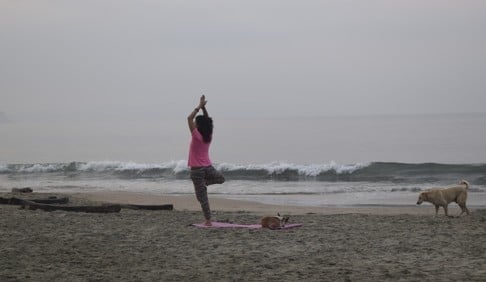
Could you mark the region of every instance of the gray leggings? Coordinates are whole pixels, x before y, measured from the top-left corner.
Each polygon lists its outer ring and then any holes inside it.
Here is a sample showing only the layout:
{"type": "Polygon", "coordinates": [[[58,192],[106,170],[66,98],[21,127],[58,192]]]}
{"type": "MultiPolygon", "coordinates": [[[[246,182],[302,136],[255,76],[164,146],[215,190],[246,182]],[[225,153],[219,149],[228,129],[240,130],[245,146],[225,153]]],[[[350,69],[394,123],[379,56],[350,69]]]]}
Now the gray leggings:
{"type": "Polygon", "coordinates": [[[214,184],[221,184],[225,182],[224,176],[212,166],[191,169],[190,176],[193,182],[197,199],[199,202],[203,211],[206,220],[211,220],[211,215],[208,197],[207,194],[207,186],[214,184]]]}

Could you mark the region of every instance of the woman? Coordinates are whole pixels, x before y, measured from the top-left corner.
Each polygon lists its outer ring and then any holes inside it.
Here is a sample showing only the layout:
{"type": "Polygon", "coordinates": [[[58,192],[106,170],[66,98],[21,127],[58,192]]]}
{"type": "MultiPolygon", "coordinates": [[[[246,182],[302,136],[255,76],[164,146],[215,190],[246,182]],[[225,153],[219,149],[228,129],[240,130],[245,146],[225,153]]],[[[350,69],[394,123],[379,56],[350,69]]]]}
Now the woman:
{"type": "Polygon", "coordinates": [[[201,206],[205,219],[205,226],[211,226],[211,215],[207,192],[207,185],[216,184],[222,184],[225,180],[222,174],[213,167],[209,155],[209,148],[212,140],[213,122],[209,116],[205,106],[207,102],[204,95],[201,95],[199,106],[195,108],[188,117],[188,123],[192,138],[189,152],[188,165],[190,168],[190,175],[194,185],[196,196],[201,206]],[[203,111],[203,115],[196,116],[201,108],[203,111]]]}

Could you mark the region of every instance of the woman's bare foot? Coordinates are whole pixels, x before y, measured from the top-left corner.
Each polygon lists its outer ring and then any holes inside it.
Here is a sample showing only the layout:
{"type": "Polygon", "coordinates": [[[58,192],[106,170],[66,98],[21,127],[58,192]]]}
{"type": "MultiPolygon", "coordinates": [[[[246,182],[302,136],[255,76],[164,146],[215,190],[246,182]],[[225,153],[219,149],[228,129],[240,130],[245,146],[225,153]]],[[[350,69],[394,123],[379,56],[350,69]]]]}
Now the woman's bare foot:
{"type": "Polygon", "coordinates": [[[212,226],[211,220],[206,220],[204,224],[206,226],[212,226]]]}

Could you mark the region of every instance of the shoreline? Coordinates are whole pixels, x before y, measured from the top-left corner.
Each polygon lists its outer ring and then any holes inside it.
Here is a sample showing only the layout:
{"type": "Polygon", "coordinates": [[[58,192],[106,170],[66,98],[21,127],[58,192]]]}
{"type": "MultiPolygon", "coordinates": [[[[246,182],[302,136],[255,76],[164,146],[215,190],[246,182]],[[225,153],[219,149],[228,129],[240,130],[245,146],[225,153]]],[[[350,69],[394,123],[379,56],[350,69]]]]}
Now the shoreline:
{"type": "MultiPolygon", "coordinates": [[[[426,203],[418,206],[406,205],[360,205],[338,206],[322,206],[324,207],[312,206],[278,205],[245,200],[228,199],[219,195],[210,195],[209,199],[212,212],[247,212],[262,215],[273,215],[279,213],[294,215],[313,214],[323,214],[327,215],[340,214],[363,214],[386,215],[399,215],[403,214],[416,215],[435,215],[434,207],[430,204],[426,203]]],[[[202,211],[194,195],[183,194],[179,195],[153,195],[144,193],[130,192],[87,192],[85,193],[66,193],[89,201],[105,203],[124,204],[173,204],[175,210],[186,211],[202,211]]],[[[451,214],[459,213],[460,209],[453,203],[448,206],[451,214]]],[[[471,210],[479,209],[483,207],[470,207],[471,210]]],[[[443,214],[443,210],[439,209],[439,215],[443,214]]]]}
{"type": "MultiPolygon", "coordinates": [[[[426,203],[419,205],[371,204],[344,205],[326,206],[314,206],[310,205],[306,206],[294,205],[272,204],[249,200],[229,199],[220,195],[209,195],[211,210],[213,214],[229,212],[244,212],[254,214],[259,216],[280,214],[293,215],[318,214],[323,215],[361,214],[374,215],[426,215],[435,216],[435,210],[432,204],[426,203]]],[[[199,203],[194,195],[188,194],[154,194],[137,192],[117,191],[87,192],[70,192],[69,191],[60,193],[54,192],[37,192],[22,194],[7,192],[0,192],[0,197],[8,197],[31,198],[55,195],[59,197],[68,196],[71,204],[124,204],[155,205],[172,204],[177,211],[202,212],[199,203]]],[[[460,214],[460,210],[456,203],[451,203],[448,208],[451,215],[460,214]]],[[[486,207],[480,206],[468,206],[470,211],[486,209],[486,207]]],[[[438,216],[444,215],[444,211],[441,207],[438,216]]]]}

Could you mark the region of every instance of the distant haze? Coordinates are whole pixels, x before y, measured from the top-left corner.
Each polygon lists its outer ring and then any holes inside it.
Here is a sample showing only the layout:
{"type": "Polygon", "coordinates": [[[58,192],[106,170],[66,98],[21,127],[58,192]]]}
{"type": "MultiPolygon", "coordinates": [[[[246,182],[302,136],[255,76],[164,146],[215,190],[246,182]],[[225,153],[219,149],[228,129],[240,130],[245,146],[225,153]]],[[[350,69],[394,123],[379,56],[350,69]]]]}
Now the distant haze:
{"type": "Polygon", "coordinates": [[[10,121],[8,117],[2,112],[0,110],[0,123],[8,122],[10,121]]]}
{"type": "Polygon", "coordinates": [[[220,117],[273,117],[388,114],[455,113],[484,112],[486,81],[486,1],[411,0],[403,1],[376,0],[324,1],[123,1],[53,1],[38,0],[34,1],[0,1],[0,108],[14,120],[106,120],[135,121],[185,117],[196,104],[200,93],[207,93],[211,113],[220,117]]]}
{"type": "Polygon", "coordinates": [[[348,163],[378,161],[416,162],[486,163],[486,123],[486,1],[430,0],[322,0],[297,1],[283,0],[208,1],[154,0],[84,0],[80,1],[13,0],[0,2],[0,113],[0,167],[6,163],[61,162],[111,160],[160,163],[186,159],[190,137],[186,118],[197,105],[201,94],[207,94],[209,114],[215,119],[215,131],[211,155],[214,162],[263,163],[277,161],[301,163],[348,163]]]}

